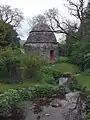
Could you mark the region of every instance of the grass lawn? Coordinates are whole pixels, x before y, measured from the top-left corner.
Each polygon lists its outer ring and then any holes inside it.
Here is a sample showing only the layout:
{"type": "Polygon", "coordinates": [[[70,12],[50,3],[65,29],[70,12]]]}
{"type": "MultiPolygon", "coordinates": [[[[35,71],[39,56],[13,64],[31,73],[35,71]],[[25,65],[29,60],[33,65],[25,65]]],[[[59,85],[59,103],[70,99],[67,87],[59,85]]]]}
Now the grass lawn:
{"type": "Polygon", "coordinates": [[[29,87],[31,85],[35,85],[40,83],[36,82],[26,81],[28,82],[24,82],[23,84],[6,84],[0,83],[0,92],[7,91],[5,90],[12,89],[21,88],[25,87],[29,87]]]}
{"type": "MultiPolygon", "coordinates": [[[[60,73],[71,72],[69,73],[75,74],[79,72],[78,67],[72,64],[66,63],[58,63],[56,64],[55,64],[51,66],[52,68],[60,71],[60,73]]],[[[36,82],[26,81],[28,82],[24,82],[23,84],[1,84],[0,82],[0,92],[5,91],[9,89],[16,88],[29,87],[30,85],[41,84],[41,83],[34,81],[36,82]]],[[[84,75],[82,74],[78,76],[77,75],[76,79],[81,85],[86,86],[87,86],[87,87],[90,91],[90,76],[84,75]]]]}
{"type": "MultiPolygon", "coordinates": [[[[74,65],[67,63],[58,63],[51,66],[51,67],[60,71],[60,73],[71,72],[72,74],[76,74],[77,70],[78,72],[78,67],[77,67],[74,65]]],[[[29,82],[25,82],[22,84],[4,84],[0,83],[0,92],[1,92],[5,91],[9,89],[16,88],[28,87],[33,84],[41,84],[41,83],[34,81],[36,82],[27,81],[29,82]]]]}
{"type": "Polygon", "coordinates": [[[66,63],[59,63],[52,65],[53,68],[58,70],[62,73],[69,72],[73,74],[75,74],[79,72],[78,67],[72,64],[66,63]]]}
{"type": "Polygon", "coordinates": [[[82,86],[86,86],[88,89],[89,91],[90,89],[90,76],[84,75],[80,74],[82,75],[77,76],[76,79],[80,85],[81,84],[82,86]]]}
{"type": "MultiPolygon", "coordinates": [[[[72,64],[66,63],[59,63],[55,64],[54,66],[51,66],[58,70],[62,73],[66,72],[70,72],[74,74],[75,74],[79,72],[78,67],[72,64]]],[[[80,75],[76,77],[76,79],[80,85],[81,84],[82,86],[86,86],[88,89],[89,91],[90,89],[90,76],[88,75],[80,74],[80,75]]]]}

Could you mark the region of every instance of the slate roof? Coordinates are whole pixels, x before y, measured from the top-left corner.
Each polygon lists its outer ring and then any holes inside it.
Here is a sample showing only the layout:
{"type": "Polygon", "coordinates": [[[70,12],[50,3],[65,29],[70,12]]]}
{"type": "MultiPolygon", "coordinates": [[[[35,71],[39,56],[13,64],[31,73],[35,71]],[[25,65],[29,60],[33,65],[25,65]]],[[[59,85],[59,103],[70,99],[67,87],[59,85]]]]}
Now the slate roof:
{"type": "Polygon", "coordinates": [[[56,43],[57,43],[57,42],[56,38],[54,34],[51,30],[49,26],[47,24],[41,23],[43,24],[38,24],[33,27],[32,31],[30,31],[29,35],[26,42],[25,41],[25,45],[27,43],[34,43],[32,42],[37,43],[39,42],[40,44],[40,42],[43,43],[41,42],[46,43],[47,42],[52,43],[50,42],[54,43],[52,42],[56,43]]]}

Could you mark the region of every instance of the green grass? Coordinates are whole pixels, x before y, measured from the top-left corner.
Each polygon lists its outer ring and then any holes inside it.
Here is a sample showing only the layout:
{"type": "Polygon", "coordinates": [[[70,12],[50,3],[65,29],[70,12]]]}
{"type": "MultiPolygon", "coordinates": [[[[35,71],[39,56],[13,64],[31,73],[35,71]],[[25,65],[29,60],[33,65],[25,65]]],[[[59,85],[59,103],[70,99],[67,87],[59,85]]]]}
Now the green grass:
{"type": "MultiPolygon", "coordinates": [[[[57,70],[61,72],[59,73],[71,72],[69,73],[75,74],[79,72],[78,67],[72,64],[66,63],[57,63],[53,65],[50,65],[52,68],[57,70]]],[[[0,92],[5,91],[5,90],[15,88],[13,89],[17,88],[28,87],[33,84],[42,84],[42,83],[34,81],[35,82],[30,81],[26,81],[28,82],[24,82],[23,84],[0,84],[0,92]]],[[[87,86],[87,87],[90,91],[90,76],[89,76],[82,74],[78,76],[77,75],[76,80],[83,86],[87,86]]]]}
{"type": "Polygon", "coordinates": [[[89,91],[90,89],[90,76],[84,75],[82,74],[78,76],[77,75],[76,79],[80,85],[81,84],[82,86],[86,86],[89,91]]]}
{"type": "MultiPolygon", "coordinates": [[[[78,67],[72,64],[66,63],[58,63],[53,66],[52,67],[60,71],[61,73],[70,72],[73,74],[79,73],[79,71],[78,67]]],[[[86,86],[89,91],[90,89],[90,76],[88,75],[83,74],[81,73],[80,75],[76,77],[76,79],[80,85],[81,84],[82,86],[86,86]]]]}
{"type": "Polygon", "coordinates": [[[75,74],[79,72],[78,67],[72,64],[66,63],[59,63],[52,65],[52,68],[59,70],[61,73],[70,72],[70,73],[75,74]]]}
{"type": "Polygon", "coordinates": [[[21,84],[6,84],[0,83],[0,92],[7,91],[5,90],[12,89],[20,88],[29,87],[30,85],[34,85],[39,84],[39,83],[35,81],[35,82],[28,81],[26,82],[25,82],[21,84]]]}
{"type": "MultiPolygon", "coordinates": [[[[50,65],[52,68],[60,71],[60,73],[71,72],[69,73],[75,74],[78,70],[78,68],[74,65],[67,63],[57,63],[53,65],[50,65]]],[[[0,92],[6,91],[6,90],[14,88],[14,89],[19,88],[28,87],[33,84],[42,84],[42,83],[34,81],[35,82],[30,81],[26,81],[28,82],[24,82],[23,84],[0,84],[0,92]]],[[[44,83],[43,82],[43,84],[44,84],[44,83]]]]}
{"type": "Polygon", "coordinates": [[[61,57],[59,58],[58,62],[68,63],[69,60],[68,57],[59,56],[61,57]]]}

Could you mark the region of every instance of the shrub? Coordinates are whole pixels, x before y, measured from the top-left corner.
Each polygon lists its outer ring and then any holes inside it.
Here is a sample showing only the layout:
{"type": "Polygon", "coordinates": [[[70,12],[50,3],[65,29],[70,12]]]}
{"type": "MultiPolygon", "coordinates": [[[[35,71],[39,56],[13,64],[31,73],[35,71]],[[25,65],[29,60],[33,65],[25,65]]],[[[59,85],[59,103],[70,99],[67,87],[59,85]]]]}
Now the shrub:
{"type": "Polygon", "coordinates": [[[41,71],[43,74],[43,79],[42,77],[43,81],[45,81],[47,83],[52,84],[56,84],[58,79],[61,75],[61,73],[57,70],[51,67],[46,66],[42,68],[41,71]]]}
{"type": "Polygon", "coordinates": [[[42,81],[49,84],[56,84],[56,83],[55,79],[52,75],[44,74],[42,79],[44,79],[42,81]]]}
{"type": "Polygon", "coordinates": [[[25,73],[23,73],[24,75],[25,80],[27,78],[28,79],[32,79],[39,80],[41,75],[40,69],[46,64],[46,62],[42,57],[35,54],[26,54],[21,58],[23,59],[22,62],[24,70],[23,72],[25,73]]]}
{"type": "Polygon", "coordinates": [[[4,92],[4,94],[0,94],[0,115],[7,116],[9,113],[10,115],[11,110],[11,106],[18,104],[18,101],[20,101],[20,97],[17,90],[16,90],[11,89],[11,90],[6,91],[8,92],[4,92]]]}
{"type": "Polygon", "coordinates": [[[85,90],[87,91],[85,91],[86,97],[86,119],[84,120],[89,120],[90,118],[90,91],[85,90]]]}
{"type": "Polygon", "coordinates": [[[61,56],[57,61],[57,63],[68,63],[69,62],[69,58],[67,57],[63,57],[61,56]]]}
{"type": "Polygon", "coordinates": [[[5,48],[7,49],[3,49],[1,50],[0,59],[0,80],[1,82],[10,83],[19,82],[21,78],[20,77],[20,59],[19,58],[20,54],[20,50],[18,48],[14,48],[14,49],[10,47],[5,48]]]}
{"type": "Polygon", "coordinates": [[[46,62],[42,57],[35,54],[22,54],[20,50],[21,49],[16,48],[8,47],[6,49],[2,49],[1,51],[0,58],[0,82],[9,83],[16,83],[20,82],[25,79],[25,80],[28,79],[32,79],[39,80],[41,76],[41,74],[40,70],[42,66],[46,64],[46,62]]]}
{"type": "Polygon", "coordinates": [[[68,86],[71,91],[78,90],[76,91],[81,91],[82,88],[80,84],[78,84],[77,79],[76,81],[75,76],[71,82],[70,82],[68,86]]]}
{"type": "Polygon", "coordinates": [[[90,69],[86,69],[83,73],[85,75],[90,75],[90,69]]]}

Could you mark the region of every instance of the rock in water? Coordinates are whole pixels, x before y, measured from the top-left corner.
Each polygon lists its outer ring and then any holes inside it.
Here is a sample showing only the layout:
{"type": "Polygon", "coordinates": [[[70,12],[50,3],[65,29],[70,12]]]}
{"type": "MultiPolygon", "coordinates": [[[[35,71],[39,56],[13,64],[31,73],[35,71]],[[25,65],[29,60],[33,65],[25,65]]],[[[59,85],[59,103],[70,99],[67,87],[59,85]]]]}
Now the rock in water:
{"type": "Polygon", "coordinates": [[[54,99],[51,104],[51,106],[57,108],[57,107],[61,107],[60,99],[54,99]]]}

